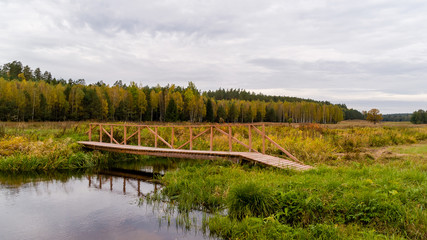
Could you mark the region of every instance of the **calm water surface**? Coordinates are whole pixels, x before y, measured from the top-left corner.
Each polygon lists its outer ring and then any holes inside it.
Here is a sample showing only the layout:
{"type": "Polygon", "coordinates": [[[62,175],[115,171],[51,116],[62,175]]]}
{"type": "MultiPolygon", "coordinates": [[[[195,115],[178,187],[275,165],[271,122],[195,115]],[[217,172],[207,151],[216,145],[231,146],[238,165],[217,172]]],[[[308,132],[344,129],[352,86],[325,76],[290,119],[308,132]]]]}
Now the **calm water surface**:
{"type": "Polygon", "coordinates": [[[190,217],[192,226],[188,230],[180,224],[176,213],[165,213],[166,207],[164,203],[148,204],[139,204],[139,198],[144,195],[158,190],[162,186],[152,181],[152,173],[162,173],[168,170],[168,167],[150,166],[135,163],[124,166],[117,166],[107,171],[101,171],[93,173],[72,172],[30,176],[20,175],[0,175],[0,239],[208,239],[201,230],[202,213],[192,213],[190,217]]]}

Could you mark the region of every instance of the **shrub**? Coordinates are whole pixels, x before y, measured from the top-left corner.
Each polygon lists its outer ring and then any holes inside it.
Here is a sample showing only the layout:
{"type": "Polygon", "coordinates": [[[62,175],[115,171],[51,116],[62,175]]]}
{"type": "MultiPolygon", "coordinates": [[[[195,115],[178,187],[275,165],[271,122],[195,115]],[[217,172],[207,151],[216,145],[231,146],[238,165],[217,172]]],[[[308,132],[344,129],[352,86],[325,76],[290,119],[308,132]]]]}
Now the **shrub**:
{"type": "Polygon", "coordinates": [[[266,187],[260,186],[256,183],[252,182],[249,182],[238,185],[231,189],[228,197],[229,215],[238,219],[241,219],[247,216],[264,217],[271,215],[275,210],[277,203],[273,190],[266,187]]]}

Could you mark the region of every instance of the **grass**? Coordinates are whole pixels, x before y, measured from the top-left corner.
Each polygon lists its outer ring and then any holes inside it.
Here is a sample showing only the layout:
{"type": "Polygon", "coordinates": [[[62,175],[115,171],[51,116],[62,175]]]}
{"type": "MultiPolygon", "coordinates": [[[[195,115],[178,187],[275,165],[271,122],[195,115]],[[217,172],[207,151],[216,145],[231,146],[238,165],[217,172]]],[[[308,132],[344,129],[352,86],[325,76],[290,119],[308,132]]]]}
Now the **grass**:
{"type": "Polygon", "coordinates": [[[423,144],[418,144],[414,145],[406,146],[395,147],[394,150],[395,151],[402,154],[427,154],[427,144],[425,143],[423,144]]]}
{"type": "Polygon", "coordinates": [[[94,167],[103,161],[107,161],[106,155],[104,155],[99,152],[89,152],[83,151],[80,145],[68,138],[57,140],[49,139],[42,141],[31,141],[27,138],[19,136],[17,137],[6,137],[0,140],[0,171],[29,171],[40,170],[75,169],[94,167]]]}
{"type": "Polygon", "coordinates": [[[25,123],[7,122],[5,123],[0,123],[0,171],[22,172],[39,171],[66,170],[88,168],[92,168],[111,161],[108,154],[103,154],[97,151],[87,152],[76,141],[85,139],[85,132],[87,124],[82,124],[71,122],[54,123],[50,122],[42,123],[38,122],[34,123],[25,123]]]}
{"type": "Polygon", "coordinates": [[[190,166],[183,166],[177,171],[167,173],[163,179],[165,186],[162,191],[163,195],[177,204],[180,210],[185,212],[195,208],[217,214],[207,222],[211,233],[222,238],[231,239],[240,239],[245,238],[258,239],[311,238],[358,238],[363,239],[368,236],[375,238],[402,238],[423,239],[427,238],[427,214],[425,210],[427,206],[427,163],[425,158],[420,160],[403,159],[382,164],[360,164],[356,163],[351,166],[332,167],[324,166],[305,172],[286,171],[268,168],[253,168],[225,163],[208,163],[190,166]]]}

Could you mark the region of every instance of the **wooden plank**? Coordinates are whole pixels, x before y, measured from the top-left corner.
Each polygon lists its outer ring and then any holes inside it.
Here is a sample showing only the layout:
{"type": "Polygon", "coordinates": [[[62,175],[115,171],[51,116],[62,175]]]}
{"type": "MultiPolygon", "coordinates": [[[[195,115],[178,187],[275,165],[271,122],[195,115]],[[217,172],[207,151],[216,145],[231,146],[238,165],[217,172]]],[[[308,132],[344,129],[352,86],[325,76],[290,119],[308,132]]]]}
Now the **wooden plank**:
{"type": "Polygon", "coordinates": [[[124,145],[126,145],[127,137],[127,128],[125,124],[124,126],[124,142],[123,140],[124,145]]]}
{"type": "Polygon", "coordinates": [[[78,142],[85,146],[94,149],[109,151],[121,152],[126,153],[168,157],[179,157],[201,159],[214,159],[217,157],[221,157],[239,159],[243,158],[252,161],[275,167],[283,168],[287,168],[299,170],[307,170],[312,168],[312,167],[276,157],[252,152],[251,153],[245,152],[229,152],[213,151],[191,150],[146,147],[129,145],[124,145],[105,143],[87,141],[85,142],[78,142]]]}
{"type": "Polygon", "coordinates": [[[265,154],[265,126],[263,123],[262,128],[262,153],[265,154]]]}
{"type": "Polygon", "coordinates": [[[138,146],[142,145],[141,144],[141,127],[138,127],[138,146]]]}
{"type": "Polygon", "coordinates": [[[110,126],[110,143],[113,143],[113,126],[110,126]]]}
{"type": "MultiPolygon", "coordinates": [[[[174,147],[170,144],[163,138],[159,135],[158,136],[157,129],[157,128],[155,129],[156,131],[153,131],[151,128],[147,127],[148,130],[156,136],[156,138],[160,139],[162,142],[166,144],[169,148],[173,148],[174,147]]],[[[156,141],[155,143],[155,147],[157,147],[157,139],[154,141],[156,141]]]]}
{"type": "Polygon", "coordinates": [[[170,148],[173,148],[174,142],[174,127],[172,127],[172,128],[171,132],[172,130],[171,135],[171,145],[172,147],[170,148]]]}
{"type": "Polygon", "coordinates": [[[109,131],[108,133],[104,127],[103,129],[103,133],[104,131],[107,135],[108,136],[109,136],[111,140],[115,142],[116,144],[120,144],[110,135],[109,131]]]}
{"type": "Polygon", "coordinates": [[[248,130],[249,144],[249,152],[251,152],[252,146],[252,134],[251,125],[248,125],[248,130]]]}
{"type": "MultiPolygon", "coordinates": [[[[238,139],[233,136],[232,135],[232,139],[238,143],[249,149],[249,146],[242,142],[238,139]]],[[[229,134],[221,129],[215,126],[216,129],[223,134],[227,136],[229,136],[229,134]]],[[[252,148],[250,148],[252,151],[257,152],[258,152],[258,151],[252,148]]]]}
{"type": "Polygon", "coordinates": [[[99,142],[102,142],[102,129],[103,129],[101,124],[99,124],[99,129],[100,127],[99,132],[100,130],[99,138],[99,142]]]}
{"type": "MultiPolygon", "coordinates": [[[[289,157],[293,160],[299,163],[303,163],[300,161],[286,150],[282,147],[269,137],[264,134],[266,133],[261,132],[258,128],[254,127],[254,128],[259,134],[263,135],[263,140],[264,138],[268,140],[280,150],[283,152],[289,157]]],[[[264,146],[264,143],[263,144],[264,146]]]]}
{"type": "Polygon", "coordinates": [[[122,141],[121,145],[122,144],[126,142],[135,135],[138,134],[138,130],[135,131],[135,132],[128,137],[123,141],[122,141]]]}
{"type": "Polygon", "coordinates": [[[231,126],[228,126],[229,134],[228,132],[229,147],[229,151],[232,152],[232,130],[231,126]]]}
{"type": "Polygon", "coordinates": [[[190,137],[189,135],[190,150],[192,150],[193,144],[193,143],[192,139],[193,141],[192,136],[192,128],[190,125],[189,129],[189,133],[190,137]]]}
{"type": "Polygon", "coordinates": [[[155,135],[154,133],[155,139],[155,146],[157,149],[158,139],[158,128],[156,125],[155,130],[155,135]]]}
{"type": "Polygon", "coordinates": [[[89,124],[89,132],[88,133],[89,141],[92,141],[92,126],[93,125],[89,124]]]}
{"type": "Polygon", "coordinates": [[[210,130],[210,151],[213,151],[213,128],[211,125],[210,130]]]}
{"type": "MultiPolygon", "coordinates": [[[[196,139],[207,132],[208,131],[210,130],[208,129],[207,129],[202,132],[193,137],[192,140],[195,140],[196,139]]],[[[190,140],[189,140],[177,148],[175,149],[180,149],[189,143],[190,143],[190,140]]]]}
{"type": "MultiPolygon", "coordinates": [[[[189,126],[196,128],[202,127],[204,128],[212,126],[246,126],[250,125],[255,126],[260,126],[264,125],[273,126],[288,126],[288,123],[284,123],[272,122],[267,123],[263,122],[265,123],[238,123],[218,124],[190,124],[186,125],[182,124],[178,125],[174,124],[154,124],[150,125],[146,124],[126,124],[127,126],[132,127],[183,127],[191,127],[189,126]]],[[[107,123],[101,125],[116,126],[123,126],[123,124],[116,124],[107,123]]],[[[88,123],[94,125],[98,125],[101,123],[88,123]]]]}

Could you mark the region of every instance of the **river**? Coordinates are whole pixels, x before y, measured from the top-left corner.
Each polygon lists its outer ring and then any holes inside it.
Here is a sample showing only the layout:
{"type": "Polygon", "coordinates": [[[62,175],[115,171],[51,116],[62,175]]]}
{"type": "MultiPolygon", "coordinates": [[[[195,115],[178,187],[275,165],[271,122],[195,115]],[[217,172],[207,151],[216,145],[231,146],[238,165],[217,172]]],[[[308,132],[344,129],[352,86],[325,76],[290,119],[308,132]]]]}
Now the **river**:
{"type": "Polygon", "coordinates": [[[178,165],[172,159],[165,164],[156,164],[148,165],[143,162],[135,162],[113,166],[108,169],[93,171],[56,172],[47,174],[43,173],[21,174],[0,174],[0,239],[128,239],[208,239],[208,233],[202,231],[201,223],[204,214],[199,212],[193,212],[185,219],[163,202],[148,203],[140,200],[145,195],[159,190],[162,186],[153,180],[153,175],[162,174],[167,171],[173,170],[178,165]]]}

